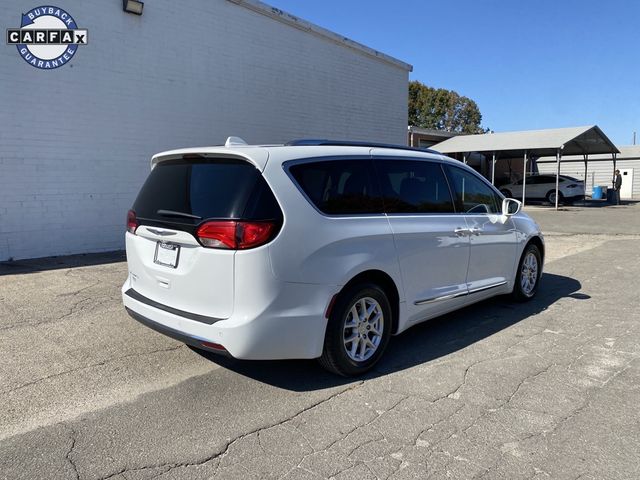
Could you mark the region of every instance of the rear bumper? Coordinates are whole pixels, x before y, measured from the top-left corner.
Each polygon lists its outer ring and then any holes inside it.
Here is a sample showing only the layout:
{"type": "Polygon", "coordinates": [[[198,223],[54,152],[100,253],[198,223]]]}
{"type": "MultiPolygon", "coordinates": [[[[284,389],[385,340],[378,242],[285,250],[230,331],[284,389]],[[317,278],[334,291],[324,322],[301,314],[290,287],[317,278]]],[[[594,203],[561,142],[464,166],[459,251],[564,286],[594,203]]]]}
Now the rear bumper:
{"type": "Polygon", "coordinates": [[[184,311],[167,306],[148,298],[142,295],[132,288],[130,288],[122,293],[142,303],[187,319],[196,321],[210,325],[222,319],[206,316],[184,311]]]}
{"type": "Polygon", "coordinates": [[[154,321],[139,314],[127,307],[124,308],[131,317],[147,327],[167,336],[175,339],[181,342],[194,347],[226,356],[230,356],[226,350],[211,348],[203,344],[204,339],[200,339],[187,335],[182,332],[173,329],[154,321]]]}
{"type": "Polygon", "coordinates": [[[303,359],[318,358],[322,353],[327,320],[324,315],[330,300],[340,287],[290,283],[283,284],[278,293],[268,305],[242,304],[237,303],[232,316],[225,319],[218,319],[211,324],[187,318],[158,305],[155,306],[146,299],[142,301],[131,294],[132,285],[128,279],[122,287],[122,297],[125,308],[132,317],[146,326],[161,333],[195,347],[220,353],[222,351],[206,348],[201,342],[208,342],[220,345],[234,358],[250,360],[303,359]]]}

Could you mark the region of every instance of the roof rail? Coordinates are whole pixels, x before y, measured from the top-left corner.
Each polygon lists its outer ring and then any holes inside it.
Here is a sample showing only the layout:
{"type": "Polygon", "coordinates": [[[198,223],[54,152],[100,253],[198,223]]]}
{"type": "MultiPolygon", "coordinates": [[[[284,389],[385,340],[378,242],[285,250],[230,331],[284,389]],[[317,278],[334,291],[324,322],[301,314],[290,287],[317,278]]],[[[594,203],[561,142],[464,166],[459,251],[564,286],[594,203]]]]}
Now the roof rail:
{"type": "Polygon", "coordinates": [[[404,145],[380,143],[361,141],[335,140],[322,139],[296,139],[285,143],[285,146],[352,146],[378,148],[385,148],[403,150],[415,151],[439,154],[441,153],[432,149],[413,147],[404,145]]]}

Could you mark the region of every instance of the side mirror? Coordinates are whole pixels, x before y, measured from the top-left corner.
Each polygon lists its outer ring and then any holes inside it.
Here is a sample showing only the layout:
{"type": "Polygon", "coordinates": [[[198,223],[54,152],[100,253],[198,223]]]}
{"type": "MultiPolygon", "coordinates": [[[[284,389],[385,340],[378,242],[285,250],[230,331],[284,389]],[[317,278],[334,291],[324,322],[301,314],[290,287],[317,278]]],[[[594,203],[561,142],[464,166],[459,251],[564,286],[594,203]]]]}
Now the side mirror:
{"type": "Polygon", "coordinates": [[[502,214],[505,216],[511,216],[515,215],[520,212],[522,207],[522,203],[516,199],[510,198],[504,198],[502,205],[502,214]]]}

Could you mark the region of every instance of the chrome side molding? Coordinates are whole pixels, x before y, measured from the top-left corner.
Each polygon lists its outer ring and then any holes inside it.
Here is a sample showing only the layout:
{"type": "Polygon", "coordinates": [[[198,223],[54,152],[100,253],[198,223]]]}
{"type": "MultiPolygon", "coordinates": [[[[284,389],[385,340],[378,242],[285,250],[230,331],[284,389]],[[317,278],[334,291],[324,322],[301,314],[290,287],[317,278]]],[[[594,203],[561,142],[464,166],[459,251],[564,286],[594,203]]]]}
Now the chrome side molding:
{"type": "Polygon", "coordinates": [[[459,292],[445,295],[437,297],[434,297],[417,301],[414,302],[414,305],[422,305],[450,299],[456,298],[469,295],[467,291],[459,292]]]}
{"type": "Polygon", "coordinates": [[[507,284],[507,281],[503,281],[495,284],[490,285],[476,288],[468,291],[468,294],[471,294],[480,292],[494,288],[507,284]]]}
{"type": "Polygon", "coordinates": [[[502,286],[508,283],[507,281],[504,281],[481,287],[476,288],[462,292],[455,293],[416,301],[414,303],[415,306],[422,305],[432,303],[440,301],[452,299],[484,291],[502,286]]]}

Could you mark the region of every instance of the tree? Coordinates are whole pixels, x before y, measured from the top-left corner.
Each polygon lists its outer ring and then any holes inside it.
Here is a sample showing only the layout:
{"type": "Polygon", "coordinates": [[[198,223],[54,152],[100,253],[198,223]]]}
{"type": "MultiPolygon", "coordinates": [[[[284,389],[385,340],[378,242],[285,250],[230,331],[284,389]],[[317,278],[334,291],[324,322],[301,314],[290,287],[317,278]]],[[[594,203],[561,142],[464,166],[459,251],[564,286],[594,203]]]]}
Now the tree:
{"type": "Polygon", "coordinates": [[[481,126],[482,116],[476,103],[468,97],[460,96],[457,92],[444,89],[436,89],[428,86],[418,81],[410,81],[409,86],[409,102],[408,106],[409,124],[414,126],[458,133],[473,134],[487,132],[481,126]]]}

